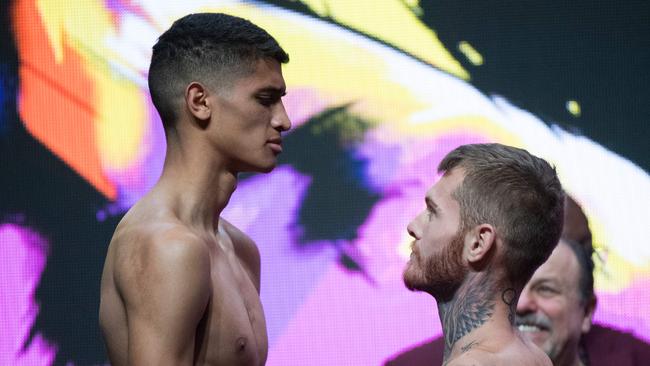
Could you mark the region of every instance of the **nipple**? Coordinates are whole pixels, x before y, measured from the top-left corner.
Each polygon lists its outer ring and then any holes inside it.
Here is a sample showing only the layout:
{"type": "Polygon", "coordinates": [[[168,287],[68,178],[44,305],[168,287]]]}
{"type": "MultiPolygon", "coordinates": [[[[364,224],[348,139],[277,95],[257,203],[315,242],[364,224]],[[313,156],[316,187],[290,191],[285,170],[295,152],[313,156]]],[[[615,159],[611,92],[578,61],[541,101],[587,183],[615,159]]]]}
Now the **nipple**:
{"type": "Polygon", "coordinates": [[[244,337],[239,337],[236,341],[235,345],[236,347],[236,352],[241,353],[242,351],[243,353],[246,347],[247,341],[248,340],[244,337]]]}

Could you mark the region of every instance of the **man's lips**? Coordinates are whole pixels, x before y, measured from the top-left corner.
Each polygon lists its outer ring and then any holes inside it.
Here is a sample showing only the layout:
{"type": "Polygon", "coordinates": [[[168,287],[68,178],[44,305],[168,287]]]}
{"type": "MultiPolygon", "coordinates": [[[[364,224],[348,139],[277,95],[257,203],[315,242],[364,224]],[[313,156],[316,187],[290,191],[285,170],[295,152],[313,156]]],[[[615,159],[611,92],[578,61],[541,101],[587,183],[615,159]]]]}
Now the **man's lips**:
{"type": "Polygon", "coordinates": [[[278,154],[282,152],[283,151],[282,144],[282,140],[280,139],[272,139],[267,141],[267,145],[276,153],[278,154]]]}

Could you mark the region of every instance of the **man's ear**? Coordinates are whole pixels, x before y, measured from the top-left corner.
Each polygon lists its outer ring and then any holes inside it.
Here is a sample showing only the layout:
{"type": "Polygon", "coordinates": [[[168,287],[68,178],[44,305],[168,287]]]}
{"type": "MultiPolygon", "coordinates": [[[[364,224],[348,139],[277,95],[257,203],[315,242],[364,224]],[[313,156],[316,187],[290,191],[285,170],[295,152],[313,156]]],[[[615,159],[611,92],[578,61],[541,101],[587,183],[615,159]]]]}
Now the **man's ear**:
{"type": "Polygon", "coordinates": [[[586,303],[584,308],[585,312],[581,328],[583,334],[588,333],[591,327],[597,303],[597,299],[594,294],[586,303]]]}
{"type": "Polygon", "coordinates": [[[465,240],[465,256],[470,264],[476,264],[487,258],[494,250],[492,250],[496,242],[496,232],[493,226],[489,224],[481,224],[476,226],[467,233],[465,240]]]}
{"type": "Polygon", "coordinates": [[[186,88],[184,97],[185,97],[186,106],[191,114],[200,125],[200,126],[205,128],[212,114],[212,106],[210,101],[208,98],[208,91],[203,84],[196,82],[191,82],[186,88]]]}

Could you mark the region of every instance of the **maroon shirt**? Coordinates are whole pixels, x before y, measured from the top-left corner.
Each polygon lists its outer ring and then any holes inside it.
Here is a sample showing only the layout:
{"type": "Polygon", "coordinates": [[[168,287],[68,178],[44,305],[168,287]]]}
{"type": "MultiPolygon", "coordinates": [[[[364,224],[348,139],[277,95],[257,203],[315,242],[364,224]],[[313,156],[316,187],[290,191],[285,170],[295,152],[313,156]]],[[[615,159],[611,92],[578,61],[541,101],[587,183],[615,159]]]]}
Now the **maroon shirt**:
{"type": "MultiPolygon", "coordinates": [[[[583,339],[587,353],[587,366],[650,366],[650,345],[636,338],[631,334],[594,324],[589,332],[583,339]]],[[[384,366],[432,366],[441,365],[443,361],[444,343],[443,338],[436,338],[414,347],[397,355],[386,362],[384,366]]]]}

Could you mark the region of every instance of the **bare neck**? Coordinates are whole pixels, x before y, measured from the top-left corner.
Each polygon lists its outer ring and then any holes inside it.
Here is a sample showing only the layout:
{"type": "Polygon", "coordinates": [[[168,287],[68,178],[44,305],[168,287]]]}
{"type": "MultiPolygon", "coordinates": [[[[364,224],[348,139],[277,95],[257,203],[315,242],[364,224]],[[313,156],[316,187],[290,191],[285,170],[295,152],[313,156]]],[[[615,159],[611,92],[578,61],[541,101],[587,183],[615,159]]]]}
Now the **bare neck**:
{"type": "Polygon", "coordinates": [[[515,290],[511,288],[501,288],[495,279],[489,275],[489,271],[469,273],[463,283],[449,300],[437,299],[439,313],[445,341],[444,357],[445,363],[477,346],[489,349],[494,344],[494,340],[508,340],[516,336],[514,325],[514,317],[517,298],[515,290]]]}
{"type": "Polygon", "coordinates": [[[226,206],[237,185],[237,172],[228,169],[226,159],[205,141],[197,140],[180,142],[178,138],[172,137],[167,140],[167,151],[163,170],[159,180],[151,192],[157,196],[158,203],[162,204],[169,208],[180,221],[192,226],[197,226],[214,233],[218,227],[219,215],[226,206]]]}

